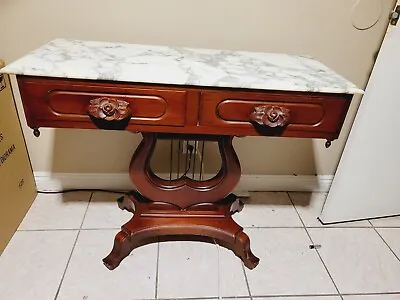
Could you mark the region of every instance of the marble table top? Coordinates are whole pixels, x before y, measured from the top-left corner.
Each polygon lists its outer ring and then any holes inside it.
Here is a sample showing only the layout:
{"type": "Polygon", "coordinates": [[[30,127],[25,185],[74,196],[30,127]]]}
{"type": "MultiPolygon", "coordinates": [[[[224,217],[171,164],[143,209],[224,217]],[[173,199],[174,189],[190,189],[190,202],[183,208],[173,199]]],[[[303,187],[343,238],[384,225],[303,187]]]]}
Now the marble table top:
{"type": "Polygon", "coordinates": [[[273,53],[267,53],[189,48],[145,45],[59,39],[55,39],[0,70],[0,72],[19,75],[45,76],[49,77],[116,81],[120,82],[149,83],[213,87],[241,88],[288,91],[301,91],[356,94],[363,93],[361,89],[318,61],[310,57],[273,53]]]}

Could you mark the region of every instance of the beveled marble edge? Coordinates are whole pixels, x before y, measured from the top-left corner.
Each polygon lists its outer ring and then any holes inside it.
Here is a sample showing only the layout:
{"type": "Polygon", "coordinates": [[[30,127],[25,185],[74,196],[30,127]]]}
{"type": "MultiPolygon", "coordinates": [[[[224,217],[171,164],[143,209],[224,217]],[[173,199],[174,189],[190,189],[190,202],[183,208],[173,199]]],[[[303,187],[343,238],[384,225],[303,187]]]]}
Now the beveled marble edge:
{"type": "Polygon", "coordinates": [[[268,53],[190,48],[144,45],[56,39],[48,43],[0,70],[5,73],[21,75],[76,79],[101,80],[136,83],[150,83],[155,84],[254,89],[267,90],[333,93],[362,94],[363,90],[356,87],[355,85],[316,60],[309,57],[274,53],[268,53]]]}

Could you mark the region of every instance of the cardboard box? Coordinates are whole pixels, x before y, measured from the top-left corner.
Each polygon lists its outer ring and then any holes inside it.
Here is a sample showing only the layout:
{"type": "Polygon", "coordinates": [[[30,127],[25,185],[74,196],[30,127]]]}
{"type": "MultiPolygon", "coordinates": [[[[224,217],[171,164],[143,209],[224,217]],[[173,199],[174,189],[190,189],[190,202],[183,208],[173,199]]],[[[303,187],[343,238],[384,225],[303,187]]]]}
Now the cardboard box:
{"type": "MultiPolygon", "coordinates": [[[[1,254],[22,220],[29,209],[36,195],[36,186],[28,154],[12,92],[9,77],[0,73],[0,173],[0,254],[1,254]]],[[[0,68],[4,66],[4,62],[0,60],[0,68]]]]}

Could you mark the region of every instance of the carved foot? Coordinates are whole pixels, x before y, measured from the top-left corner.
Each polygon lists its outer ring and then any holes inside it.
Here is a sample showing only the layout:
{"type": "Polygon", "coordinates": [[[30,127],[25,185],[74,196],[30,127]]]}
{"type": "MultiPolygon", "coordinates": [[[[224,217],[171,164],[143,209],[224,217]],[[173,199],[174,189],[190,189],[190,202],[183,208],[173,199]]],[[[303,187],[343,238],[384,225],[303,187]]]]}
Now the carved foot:
{"type": "Polygon", "coordinates": [[[136,212],[135,211],[135,206],[132,200],[128,197],[123,196],[117,199],[118,207],[122,210],[126,210],[132,213],[136,212]]]}
{"type": "Polygon", "coordinates": [[[236,238],[233,251],[239,257],[240,257],[246,267],[250,269],[254,269],[258,264],[260,259],[256,257],[252,252],[250,248],[250,240],[248,236],[244,232],[240,232],[236,237],[236,238]]]}
{"type": "Polygon", "coordinates": [[[127,256],[128,256],[131,251],[130,244],[130,239],[128,234],[122,231],[116,235],[113,248],[110,254],[105,258],[103,260],[104,265],[110,270],[112,270],[119,266],[120,262],[127,256]]]}
{"type": "Polygon", "coordinates": [[[173,237],[179,240],[179,236],[213,239],[223,246],[233,251],[244,263],[247,268],[252,269],[256,267],[259,262],[258,258],[254,256],[250,249],[250,241],[248,236],[243,232],[243,228],[236,223],[232,218],[232,214],[243,209],[243,203],[233,194],[228,195],[227,197],[219,201],[212,203],[203,203],[193,206],[188,210],[182,210],[172,204],[160,202],[154,202],[147,200],[138,193],[132,192],[125,196],[118,199],[118,204],[121,209],[125,209],[132,212],[135,211],[132,219],[122,226],[122,231],[116,235],[113,248],[111,252],[103,261],[105,265],[108,269],[112,270],[119,266],[122,260],[130,254],[134,249],[143,245],[153,243],[158,241],[160,237],[173,237]]]}

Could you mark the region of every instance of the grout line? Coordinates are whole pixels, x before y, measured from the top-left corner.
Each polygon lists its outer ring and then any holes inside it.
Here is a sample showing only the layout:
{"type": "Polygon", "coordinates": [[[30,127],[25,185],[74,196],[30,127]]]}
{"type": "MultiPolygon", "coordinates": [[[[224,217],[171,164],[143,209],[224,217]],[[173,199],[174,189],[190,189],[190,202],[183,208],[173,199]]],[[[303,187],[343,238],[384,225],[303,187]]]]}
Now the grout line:
{"type": "MultiPolygon", "coordinates": [[[[376,226],[372,225],[373,227],[381,229],[388,229],[392,228],[395,229],[399,229],[400,227],[400,226],[376,226]]],[[[370,226],[369,228],[371,228],[370,226]]]]}
{"type": "MultiPolygon", "coordinates": [[[[189,297],[191,298],[185,297],[179,297],[177,298],[159,298],[159,300],[218,300],[218,298],[216,297],[189,297]]],[[[149,300],[154,300],[152,299],[146,299],[149,300]]],[[[245,297],[243,298],[247,298],[249,297],[245,297]]],[[[226,297],[225,299],[227,299],[226,297]]]]}
{"type": "Polygon", "coordinates": [[[85,231],[90,231],[109,230],[121,230],[121,228],[120,227],[112,228],[81,228],[77,227],[77,228],[65,228],[50,229],[52,228],[46,229],[30,229],[18,230],[19,232],[23,232],[48,231],[78,231],[76,230],[85,231]]]}
{"type": "Polygon", "coordinates": [[[114,228],[81,228],[80,231],[92,231],[107,230],[121,230],[121,227],[116,227],[114,228]]]}
{"type": "MultiPolygon", "coordinates": [[[[286,298],[313,297],[322,297],[320,298],[339,296],[338,294],[334,294],[330,293],[331,294],[295,294],[281,295],[277,294],[273,295],[262,295],[252,296],[252,299],[255,300],[262,298],[268,298],[275,299],[286,298]]],[[[341,295],[349,296],[382,295],[400,295],[400,292],[385,292],[381,293],[345,293],[341,295]]],[[[194,298],[186,297],[178,298],[160,298],[157,300],[202,300],[213,299],[217,300],[219,298],[213,297],[200,297],[194,298]]],[[[237,296],[235,297],[223,297],[223,299],[249,299],[249,296],[237,296]]],[[[150,299],[142,299],[145,300],[154,300],[149,298],[150,299]]]]}
{"type": "MultiPolygon", "coordinates": [[[[332,276],[329,271],[318,250],[319,249],[315,249],[317,254],[319,257],[324,267],[334,286],[338,294],[342,300],[343,300],[343,298],[335,282],[334,281],[332,276]]],[[[313,245],[314,243],[314,242],[311,236],[297,209],[289,193],[287,191],[287,194],[298,216],[300,220],[304,227],[304,229],[310,240],[313,245]]]]}
{"type": "MultiPolygon", "coordinates": [[[[395,228],[400,228],[400,226],[399,225],[395,226],[397,225],[393,226],[378,226],[372,225],[374,224],[370,221],[373,220],[377,220],[375,219],[369,219],[368,222],[370,223],[371,227],[382,229],[395,228]]],[[[384,219],[388,219],[386,218],[381,218],[384,219]]]]}
{"type": "MultiPolygon", "coordinates": [[[[334,226],[324,225],[326,226],[321,225],[321,226],[246,226],[241,226],[245,229],[269,229],[267,228],[276,229],[283,229],[287,228],[292,229],[302,229],[305,227],[305,228],[314,229],[328,229],[333,228],[337,229],[350,228],[371,228],[371,226],[334,226]]],[[[388,228],[396,228],[394,227],[385,227],[388,228]]]]}
{"type": "Polygon", "coordinates": [[[213,239],[214,243],[217,249],[217,279],[218,295],[218,299],[221,300],[222,300],[221,285],[221,264],[220,249],[218,244],[215,240],[213,237],[213,239]]]}
{"type": "Polygon", "coordinates": [[[78,231],[77,235],[75,240],[70,254],[66,265],[62,275],[62,277],[57,290],[56,294],[54,298],[54,300],[57,300],[62,284],[65,277],[66,273],[67,270],[75,248],[78,238],[80,234],[80,231],[78,231]]]}
{"type": "Polygon", "coordinates": [[[31,229],[17,230],[20,232],[38,232],[51,231],[49,232],[58,231],[77,231],[81,229],[77,227],[78,228],[68,228],[64,229],[60,228],[56,229],[31,229]]]}
{"type": "Polygon", "coordinates": [[[350,296],[359,296],[372,295],[370,296],[377,295],[400,295],[400,292],[384,292],[380,293],[376,292],[378,293],[345,293],[341,295],[350,296]]]}
{"type": "Polygon", "coordinates": [[[317,297],[321,298],[330,297],[337,297],[341,295],[337,294],[298,294],[294,295],[291,294],[287,295],[267,295],[261,296],[263,295],[257,296],[253,296],[253,300],[256,300],[260,298],[265,299],[265,298],[278,299],[282,298],[286,299],[293,298],[298,299],[296,298],[311,297],[317,297]]]}
{"type": "MultiPolygon", "coordinates": [[[[93,228],[80,228],[76,227],[78,228],[62,228],[50,229],[52,228],[44,229],[22,229],[18,230],[19,232],[42,231],[74,231],[78,230],[83,231],[87,231],[110,230],[121,230],[121,227],[115,227],[93,228]]],[[[308,229],[371,229],[372,227],[373,226],[363,227],[356,227],[352,226],[352,227],[337,226],[333,227],[333,226],[326,227],[322,226],[322,227],[309,226],[308,229]]],[[[304,229],[304,227],[292,227],[272,226],[257,226],[245,227],[241,226],[245,229],[304,229]]],[[[381,228],[385,229],[390,228],[400,228],[400,227],[374,227],[377,228],[381,228]]]]}
{"type": "MultiPolygon", "coordinates": [[[[79,229],[75,240],[70,254],[66,265],[64,271],[59,285],[55,296],[53,300],[57,300],[60,290],[68,268],[70,262],[76,245],[80,234],[80,230],[79,229]]],[[[82,220],[80,227],[81,228],[83,224],[85,218],[93,195],[91,192],[87,207],[82,220]]]]}
{"type": "Polygon", "coordinates": [[[155,299],[158,299],[158,291],[159,275],[159,261],[160,247],[160,243],[158,240],[157,253],[156,270],[156,274],[155,291],[155,299]]]}
{"type": "MultiPolygon", "coordinates": [[[[255,300],[256,300],[260,298],[265,299],[282,299],[280,298],[288,299],[292,298],[296,299],[306,297],[314,297],[322,298],[333,297],[337,297],[340,295],[336,294],[303,294],[299,295],[295,294],[297,295],[272,295],[260,296],[256,296],[252,299],[255,300]]],[[[312,300],[312,298],[311,299],[308,300],[312,300]]]]}
{"type": "Polygon", "coordinates": [[[92,200],[92,198],[94,194],[93,191],[90,195],[87,207],[86,206],[86,210],[83,217],[81,224],[79,229],[81,230],[85,219],[89,208],[90,204],[92,200]]]}
{"type": "Polygon", "coordinates": [[[249,295],[250,299],[253,299],[253,297],[252,297],[250,289],[248,280],[247,276],[243,262],[242,263],[242,269],[244,273],[245,280],[249,295]]]}
{"type": "Polygon", "coordinates": [[[397,259],[400,263],[400,259],[399,257],[393,250],[390,246],[382,236],[377,230],[374,226],[372,227],[377,234],[382,240],[392,253],[397,259]]]}

